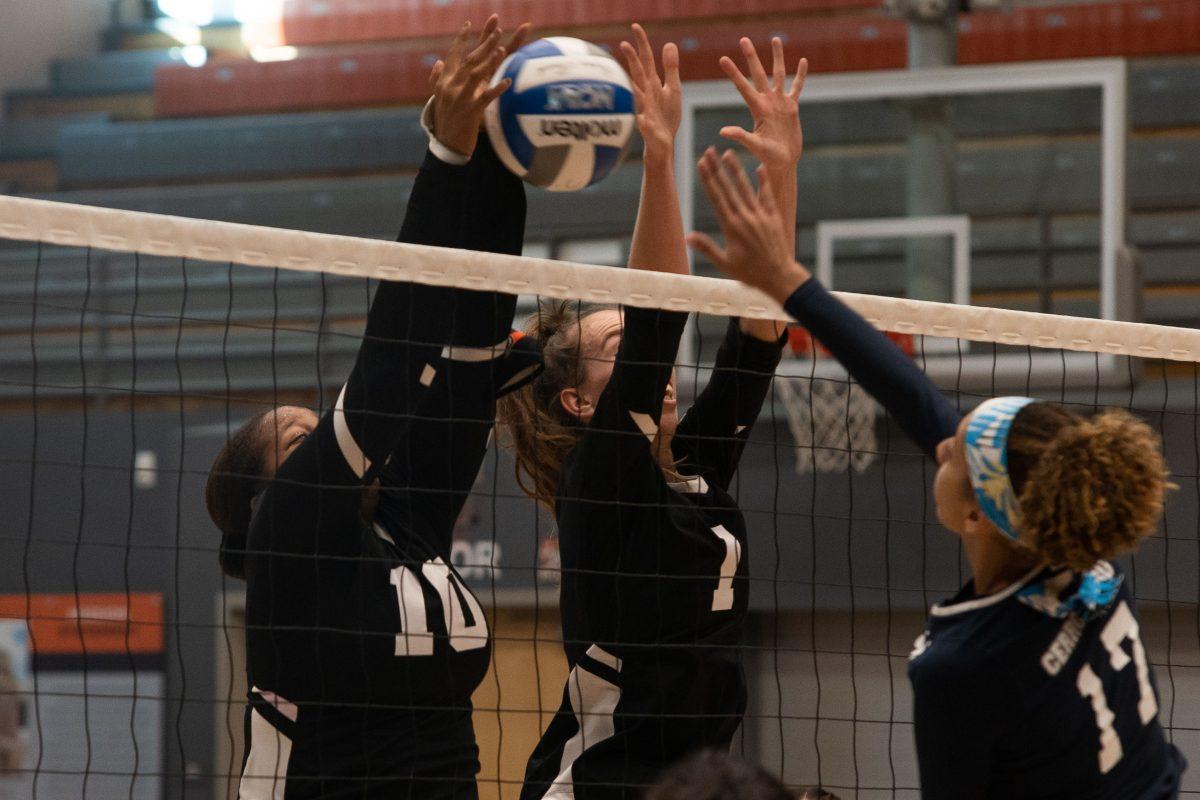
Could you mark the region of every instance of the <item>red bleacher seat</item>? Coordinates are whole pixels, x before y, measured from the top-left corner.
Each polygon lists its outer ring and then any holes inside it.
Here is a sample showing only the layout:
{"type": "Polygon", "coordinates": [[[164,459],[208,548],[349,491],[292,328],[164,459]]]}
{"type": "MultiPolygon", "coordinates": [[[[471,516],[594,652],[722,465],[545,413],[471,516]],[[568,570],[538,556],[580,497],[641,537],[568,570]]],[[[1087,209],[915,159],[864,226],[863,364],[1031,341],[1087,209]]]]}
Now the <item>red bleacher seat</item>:
{"type": "Polygon", "coordinates": [[[826,13],[854,9],[879,8],[881,0],[742,0],[734,7],[726,0],[690,0],[685,4],[672,0],[512,0],[286,0],[279,17],[256,21],[246,26],[245,40],[254,46],[309,45],[446,36],[455,33],[465,18],[478,24],[495,11],[506,21],[529,20],[542,30],[623,24],[635,19],[647,23],[727,17],[732,13],[746,17],[799,13],[826,13]]]}
{"type": "Polygon", "coordinates": [[[416,102],[429,94],[428,77],[431,53],[416,51],[376,51],[353,54],[319,54],[288,61],[260,63],[248,60],[216,61],[201,68],[163,69],[156,74],[155,99],[158,117],[250,114],[329,108],[357,107],[416,102]]]}
{"type": "MultiPolygon", "coordinates": [[[[155,76],[155,103],[159,116],[192,116],[286,112],[290,110],[347,107],[419,102],[429,95],[427,77],[440,48],[399,49],[364,53],[307,55],[290,62],[215,61],[203,67],[163,68],[155,76]]],[[[803,54],[824,73],[851,70],[888,70],[905,65],[905,24],[880,16],[791,20],[785,23],[753,22],[738,24],[738,33],[762,42],[775,35],[785,36],[788,59],[795,61],[803,54]]],[[[724,54],[739,59],[737,39],[726,25],[695,24],[664,26],[651,32],[654,40],[679,42],[680,70],[687,81],[722,77],[717,61],[724,54]]],[[[593,41],[616,50],[620,36],[593,37],[593,41]]]]}
{"type": "Polygon", "coordinates": [[[1011,13],[984,12],[963,17],[960,23],[959,62],[965,64],[1110,56],[1136,56],[1200,52],[1200,3],[1195,0],[1123,0],[1112,2],[1019,9],[1011,13]]]}
{"type": "MultiPolygon", "coordinates": [[[[155,84],[157,111],[160,116],[241,114],[420,102],[428,94],[427,71],[446,44],[444,39],[352,54],[314,54],[288,62],[216,61],[197,69],[171,64],[158,68],[155,84]]],[[[967,64],[1126,55],[1131,56],[1200,52],[1200,0],[1125,0],[1090,4],[1021,9],[1012,13],[977,13],[961,18],[958,61],[967,64]]],[[[780,17],[731,23],[727,20],[653,25],[651,39],[678,41],[681,49],[681,68],[685,81],[722,78],[717,62],[722,54],[738,58],[737,37],[744,34],[761,43],[773,35],[783,35],[789,62],[804,54],[815,72],[896,69],[905,66],[907,36],[905,23],[876,13],[780,17]]],[[[585,33],[590,40],[614,49],[624,34],[619,28],[585,33]]],[[[506,0],[514,9],[493,1],[488,7],[502,9],[516,18],[516,5],[531,6],[531,0],[506,0]]],[[[469,5],[444,5],[455,19],[482,4],[472,1],[469,5]]],[[[424,0],[388,1],[406,8],[425,8],[424,0]]],[[[656,13],[666,2],[642,0],[645,10],[656,13]]],[[[754,6],[787,6],[786,0],[755,0],[754,6]]],[[[366,9],[378,6],[383,0],[358,0],[366,9]]],[[[558,0],[557,5],[576,8],[586,4],[558,0]]]]}
{"type": "MultiPolygon", "coordinates": [[[[428,94],[427,74],[442,46],[422,49],[402,49],[345,54],[316,54],[284,62],[215,61],[201,68],[164,68],[156,74],[155,97],[159,117],[280,112],[292,110],[421,102],[428,94]]],[[[825,72],[850,70],[899,68],[905,64],[905,30],[902,22],[879,16],[858,16],[791,20],[784,22],[756,21],[739,23],[737,33],[762,42],[775,34],[785,37],[789,61],[806,55],[815,68],[825,72]]],[[[685,80],[703,80],[723,77],[717,62],[722,54],[740,59],[737,42],[728,25],[695,23],[658,27],[650,32],[653,40],[678,42],[681,50],[681,71],[685,80]]],[[[594,36],[590,39],[615,51],[622,35],[594,36]]]]}

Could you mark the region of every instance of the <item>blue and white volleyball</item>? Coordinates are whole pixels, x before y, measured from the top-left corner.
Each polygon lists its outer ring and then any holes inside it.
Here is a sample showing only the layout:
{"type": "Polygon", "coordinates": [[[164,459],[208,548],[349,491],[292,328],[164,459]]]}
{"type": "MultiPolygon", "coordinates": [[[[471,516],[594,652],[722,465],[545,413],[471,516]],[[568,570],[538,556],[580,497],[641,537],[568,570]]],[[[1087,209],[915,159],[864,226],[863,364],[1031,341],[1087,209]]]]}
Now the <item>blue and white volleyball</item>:
{"type": "Polygon", "coordinates": [[[508,168],[527,182],[554,191],[575,191],[591,185],[606,177],[624,158],[635,127],[634,103],[628,76],[620,64],[603,49],[579,39],[567,37],[550,37],[530,43],[505,59],[492,79],[493,87],[506,77],[514,83],[486,111],[486,127],[495,151],[508,168]]]}

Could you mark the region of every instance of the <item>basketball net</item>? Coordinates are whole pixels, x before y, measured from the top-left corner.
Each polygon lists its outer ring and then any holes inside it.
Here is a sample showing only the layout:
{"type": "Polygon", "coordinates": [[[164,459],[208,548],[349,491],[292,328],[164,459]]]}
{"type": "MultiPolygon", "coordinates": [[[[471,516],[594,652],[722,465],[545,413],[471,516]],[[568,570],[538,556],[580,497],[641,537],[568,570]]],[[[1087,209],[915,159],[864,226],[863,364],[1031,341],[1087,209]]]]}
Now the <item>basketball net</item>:
{"type": "MultiPolygon", "coordinates": [[[[826,473],[842,473],[851,468],[858,473],[865,471],[874,461],[879,451],[876,432],[878,406],[872,397],[860,386],[849,379],[843,370],[814,369],[813,374],[801,376],[776,375],[776,396],[786,410],[789,428],[796,444],[796,469],[799,474],[826,473]]],[[[789,344],[796,357],[815,358],[817,365],[834,363],[830,355],[802,328],[793,325],[789,330],[789,344]]],[[[904,334],[887,334],[910,356],[913,349],[912,337],[904,334]]]]}

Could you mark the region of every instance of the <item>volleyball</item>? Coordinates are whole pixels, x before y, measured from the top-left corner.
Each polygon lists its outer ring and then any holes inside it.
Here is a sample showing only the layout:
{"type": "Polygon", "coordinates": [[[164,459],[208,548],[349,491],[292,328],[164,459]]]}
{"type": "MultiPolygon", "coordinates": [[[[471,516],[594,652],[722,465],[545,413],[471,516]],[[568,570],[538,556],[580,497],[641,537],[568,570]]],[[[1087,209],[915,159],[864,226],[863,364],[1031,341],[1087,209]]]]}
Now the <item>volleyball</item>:
{"type": "Polygon", "coordinates": [[[492,79],[493,86],[508,77],[513,83],[486,111],[486,127],[494,148],[507,168],[527,182],[554,191],[576,191],[596,183],[612,172],[625,156],[635,125],[633,97],[628,77],[621,65],[602,48],[574,37],[550,37],[533,42],[506,57],[492,79]]]}

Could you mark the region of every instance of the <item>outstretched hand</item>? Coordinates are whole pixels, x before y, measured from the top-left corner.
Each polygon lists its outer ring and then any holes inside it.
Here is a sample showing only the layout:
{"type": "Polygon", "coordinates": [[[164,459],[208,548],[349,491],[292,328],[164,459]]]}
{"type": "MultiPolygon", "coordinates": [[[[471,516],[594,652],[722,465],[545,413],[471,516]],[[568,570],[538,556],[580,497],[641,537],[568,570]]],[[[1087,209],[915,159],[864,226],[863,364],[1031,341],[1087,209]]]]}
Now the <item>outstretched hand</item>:
{"type": "Polygon", "coordinates": [[[752,40],[743,37],[739,43],[747,64],[748,78],[729,57],[721,57],[719,64],[746,102],[754,123],[753,132],[734,125],[723,127],[720,132],[722,136],[743,146],[771,170],[795,168],[803,150],[803,138],[798,106],[808,69],[807,59],[800,59],[791,87],[785,91],[787,73],[782,40],[776,36],[772,41],[772,74],[769,79],[752,40]]]}
{"type": "Polygon", "coordinates": [[[774,199],[768,170],[760,165],[757,172],[761,188],[756,192],[735,153],[729,149],[720,158],[714,148],[709,148],[699,162],[698,168],[703,186],[714,208],[725,243],[724,249],[707,235],[695,231],[687,236],[688,244],[707,258],[725,274],[763,291],[781,303],[801,284],[808,280],[810,273],[793,258],[783,218],[774,199]]]}
{"type": "Polygon", "coordinates": [[[674,43],[665,44],[662,53],[663,78],[659,77],[649,39],[641,25],[634,23],[632,28],[635,45],[623,40],[620,46],[628,67],[635,103],[637,125],[645,142],[647,156],[672,158],[675,138],[681,119],[681,84],[679,72],[679,51],[674,43]]]}
{"type": "Polygon", "coordinates": [[[522,24],[511,37],[507,46],[500,44],[503,35],[497,15],[493,14],[487,21],[478,36],[472,39],[470,22],[465,23],[453,41],[445,58],[434,63],[430,76],[430,83],[433,90],[432,114],[435,138],[445,147],[467,157],[472,156],[486,107],[510,87],[512,81],[506,78],[493,87],[489,87],[490,79],[507,54],[521,47],[531,28],[529,23],[522,24]]]}

